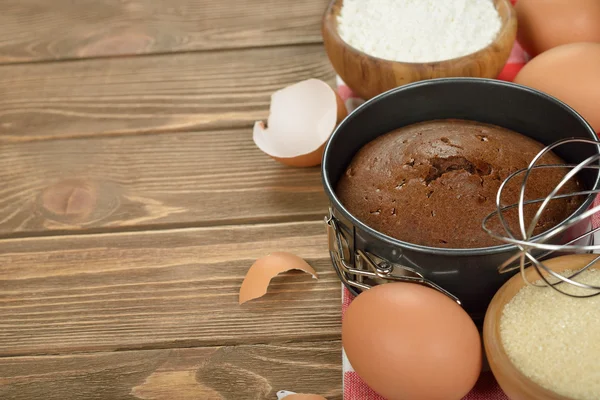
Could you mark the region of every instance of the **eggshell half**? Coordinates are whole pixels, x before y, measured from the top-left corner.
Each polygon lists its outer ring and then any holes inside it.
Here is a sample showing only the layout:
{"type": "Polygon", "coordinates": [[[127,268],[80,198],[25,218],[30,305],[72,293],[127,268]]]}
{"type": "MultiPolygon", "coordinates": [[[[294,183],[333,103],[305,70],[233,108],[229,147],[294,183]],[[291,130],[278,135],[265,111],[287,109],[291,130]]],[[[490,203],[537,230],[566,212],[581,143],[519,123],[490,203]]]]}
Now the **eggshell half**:
{"type": "Polygon", "coordinates": [[[347,110],[341,98],[327,83],[316,79],[309,79],[287,87],[276,92],[271,97],[270,114],[266,125],[263,120],[255,122],[253,133],[253,139],[258,148],[282,164],[298,167],[308,167],[320,165],[325,145],[338,123],[347,116],[347,110]]]}
{"type": "Polygon", "coordinates": [[[540,90],[553,96],[571,106],[587,120],[596,132],[600,132],[600,43],[574,43],[556,47],[541,54],[533,59],[522,68],[515,78],[514,82],[540,90]]]}
{"type": "Polygon", "coordinates": [[[250,300],[258,298],[266,294],[271,279],[283,272],[294,270],[300,270],[312,275],[314,279],[318,278],[316,271],[305,261],[301,258],[293,254],[285,252],[275,252],[259,259],[250,267],[241,286],[239,294],[239,303],[240,305],[250,300]]]}

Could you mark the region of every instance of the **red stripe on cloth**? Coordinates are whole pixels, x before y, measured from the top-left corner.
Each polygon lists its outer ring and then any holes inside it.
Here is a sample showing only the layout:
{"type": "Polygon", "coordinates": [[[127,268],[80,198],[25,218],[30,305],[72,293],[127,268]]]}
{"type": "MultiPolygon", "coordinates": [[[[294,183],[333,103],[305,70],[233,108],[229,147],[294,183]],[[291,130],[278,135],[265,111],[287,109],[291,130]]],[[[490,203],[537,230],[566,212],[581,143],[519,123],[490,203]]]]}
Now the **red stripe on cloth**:
{"type": "MultiPolygon", "coordinates": [[[[592,215],[592,226],[595,228],[600,226],[600,212],[596,212],[596,213],[592,215]]],[[[596,197],[593,204],[594,207],[600,205],[600,196],[596,196],[596,197]]]]}
{"type": "Polygon", "coordinates": [[[342,309],[342,320],[343,318],[346,310],[352,301],[354,297],[346,287],[344,287],[343,290],[342,309]]]}
{"type": "Polygon", "coordinates": [[[348,86],[343,85],[339,85],[337,90],[340,97],[344,102],[351,98],[355,98],[357,97],[348,86]]]}
{"type": "MultiPolygon", "coordinates": [[[[344,372],[344,400],[386,400],[382,396],[378,395],[374,390],[367,386],[355,372],[344,372]]],[[[510,400],[499,388],[491,372],[483,372],[476,385],[471,392],[464,397],[463,400],[510,400]]]]}
{"type": "Polygon", "coordinates": [[[506,65],[498,76],[497,79],[505,81],[512,82],[515,78],[518,73],[523,67],[526,63],[515,63],[513,64],[508,64],[506,65]]]}
{"type": "Polygon", "coordinates": [[[343,400],[386,400],[379,395],[364,383],[360,377],[354,372],[344,372],[344,387],[343,400]]]}
{"type": "Polygon", "coordinates": [[[475,386],[469,394],[462,399],[464,400],[509,400],[505,393],[501,390],[491,372],[483,372],[480,376],[478,381],[475,386]]]}

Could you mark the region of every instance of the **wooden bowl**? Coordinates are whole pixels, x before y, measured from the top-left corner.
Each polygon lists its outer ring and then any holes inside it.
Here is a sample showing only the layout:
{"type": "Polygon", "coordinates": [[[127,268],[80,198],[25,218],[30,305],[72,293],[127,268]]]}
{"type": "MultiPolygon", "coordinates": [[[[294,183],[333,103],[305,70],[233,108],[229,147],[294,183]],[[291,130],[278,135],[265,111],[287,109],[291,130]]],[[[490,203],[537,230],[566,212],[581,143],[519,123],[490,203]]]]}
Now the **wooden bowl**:
{"type": "MultiPolygon", "coordinates": [[[[511,362],[502,343],[500,333],[500,321],[505,305],[526,285],[519,272],[503,285],[493,298],[486,313],[483,329],[483,337],[486,356],[492,372],[501,388],[511,400],[573,400],[542,387],[520,372],[511,362]]],[[[582,268],[594,259],[598,254],[563,255],[543,262],[546,266],[556,272],[560,272],[570,269],[576,270],[582,268]]],[[[529,281],[533,282],[540,279],[535,269],[529,267],[525,272],[529,281]]],[[[543,290],[553,290],[549,288],[543,290]]]]}
{"type": "Polygon", "coordinates": [[[448,77],[471,77],[496,78],[503,68],[510,55],[516,37],[517,27],[517,17],[510,0],[494,0],[495,5],[502,20],[502,27],[494,42],[488,46],[474,53],[461,57],[438,62],[420,63],[399,62],[386,60],[371,56],[347,44],[338,34],[337,18],[341,11],[343,0],[332,0],[324,15],[322,25],[322,34],[326,51],[330,61],[337,73],[355,94],[366,100],[394,88],[405,84],[426,79],[448,77]]]}

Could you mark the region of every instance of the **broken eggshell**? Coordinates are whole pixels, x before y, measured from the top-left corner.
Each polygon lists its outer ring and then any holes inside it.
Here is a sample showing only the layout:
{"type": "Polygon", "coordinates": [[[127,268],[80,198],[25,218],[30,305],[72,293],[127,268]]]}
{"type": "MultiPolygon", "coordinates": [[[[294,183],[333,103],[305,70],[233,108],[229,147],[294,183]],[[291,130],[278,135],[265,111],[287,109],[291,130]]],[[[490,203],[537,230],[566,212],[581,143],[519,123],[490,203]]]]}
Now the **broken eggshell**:
{"type": "Polygon", "coordinates": [[[272,94],[271,99],[270,112],[266,126],[263,120],[255,122],[253,133],[253,139],[257,147],[280,163],[290,166],[299,167],[310,167],[320,165],[325,145],[335,128],[347,115],[347,110],[340,96],[326,83],[317,79],[308,79],[282,89],[272,94]]]}
{"type": "Polygon", "coordinates": [[[241,286],[239,294],[239,303],[240,305],[250,300],[258,298],[266,294],[271,279],[283,272],[294,270],[300,270],[312,275],[314,279],[318,278],[316,271],[305,261],[301,258],[293,254],[285,252],[276,252],[260,258],[250,267],[241,286]]]}

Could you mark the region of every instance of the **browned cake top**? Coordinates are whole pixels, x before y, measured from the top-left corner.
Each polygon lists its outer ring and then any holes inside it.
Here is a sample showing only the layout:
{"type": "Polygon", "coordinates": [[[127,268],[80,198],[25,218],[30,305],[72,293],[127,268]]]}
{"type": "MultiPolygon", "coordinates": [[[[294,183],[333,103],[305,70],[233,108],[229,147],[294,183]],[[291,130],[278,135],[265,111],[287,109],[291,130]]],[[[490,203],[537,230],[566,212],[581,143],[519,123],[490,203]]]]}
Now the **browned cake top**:
{"type": "MultiPolygon", "coordinates": [[[[407,126],[379,137],[366,145],[357,153],[338,183],[336,192],[340,200],[350,213],[375,230],[407,242],[435,247],[456,248],[487,247],[502,244],[485,233],[481,226],[483,218],[495,209],[495,197],[501,183],[509,174],[526,167],[544,146],[528,137],[498,126],[463,120],[435,120],[407,126]]],[[[566,169],[534,170],[527,183],[526,199],[542,198],[548,195],[564,175],[566,169]]],[[[581,197],[551,201],[537,225],[535,233],[541,233],[561,222],[581,204],[581,197]]],[[[520,179],[514,178],[503,192],[503,204],[517,203],[520,179]]],[[[550,152],[542,159],[541,164],[564,164],[558,156],[550,152]]],[[[507,214],[511,228],[518,228],[516,211],[507,214]]],[[[562,192],[578,191],[579,182],[570,181],[562,192]]],[[[530,220],[538,205],[525,207],[526,222],[530,220]]],[[[491,226],[499,227],[497,219],[491,226]]]]}

